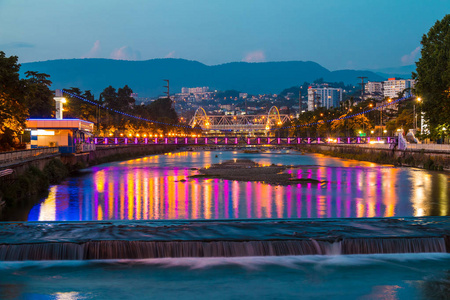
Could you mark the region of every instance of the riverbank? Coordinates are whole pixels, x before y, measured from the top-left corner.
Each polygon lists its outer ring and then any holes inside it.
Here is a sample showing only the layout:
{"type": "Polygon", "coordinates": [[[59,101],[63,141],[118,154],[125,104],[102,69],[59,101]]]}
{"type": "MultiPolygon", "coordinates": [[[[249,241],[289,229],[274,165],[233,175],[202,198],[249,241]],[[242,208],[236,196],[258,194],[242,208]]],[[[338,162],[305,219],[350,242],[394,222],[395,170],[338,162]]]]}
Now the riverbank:
{"type": "Polygon", "coordinates": [[[397,151],[385,149],[371,149],[356,147],[330,146],[320,146],[316,145],[312,146],[304,145],[300,145],[296,149],[303,152],[323,154],[324,155],[346,159],[351,159],[355,160],[372,162],[380,164],[390,164],[396,166],[414,167],[428,170],[443,171],[450,171],[450,155],[433,155],[422,152],[397,151]]]}
{"type": "Polygon", "coordinates": [[[322,183],[326,182],[311,178],[295,178],[290,174],[284,171],[288,169],[295,169],[295,166],[277,165],[263,165],[247,159],[237,159],[235,160],[229,160],[222,163],[210,165],[212,166],[199,169],[200,174],[189,176],[189,178],[215,178],[228,180],[245,181],[254,181],[261,182],[272,185],[288,185],[302,183],[322,183]]]}
{"type": "Polygon", "coordinates": [[[60,158],[54,158],[48,162],[41,168],[31,165],[25,171],[20,174],[13,174],[3,177],[0,183],[0,220],[9,220],[8,215],[9,211],[17,211],[17,207],[26,208],[30,208],[47,195],[50,186],[59,183],[71,175],[76,175],[79,170],[92,166],[115,161],[121,161],[154,154],[160,154],[173,151],[177,146],[162,146],[154,148],[148,148],[130,146],[124,152],[122,147],[100,149],[84,155],[75,155],[63,156],[60,158]]]}

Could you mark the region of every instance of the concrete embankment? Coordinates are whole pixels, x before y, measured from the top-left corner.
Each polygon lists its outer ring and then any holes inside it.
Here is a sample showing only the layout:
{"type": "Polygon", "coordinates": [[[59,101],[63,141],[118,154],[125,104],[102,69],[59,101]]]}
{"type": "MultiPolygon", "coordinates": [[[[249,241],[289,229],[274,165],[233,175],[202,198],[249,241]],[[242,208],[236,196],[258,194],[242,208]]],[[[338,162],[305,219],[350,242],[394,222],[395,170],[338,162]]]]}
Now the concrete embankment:
{"type": "Polygon", "coordinates": [[[301,145],[297,146],[298,150],[315,153],[319,153],[331,156],[348,159],[353,159],[373,162],[383,164],[392,164],[398,166],[408,166],[422,168],[430,170],[450,171],[450,152],[446,151],[429,149],[409,149],[405,150],[391,149],[390,150],[389,145],[369,145],[365,144],[357,145],[348,145],[325,144],[321,145],[301,145]]]}
{"type": "Polygon", "coordinates": [[[348,254],[450,252],[450,220],[445,217],[421,217],[417,218],[328,219],[239,220],[195,221],[124,221],[102,222],[52,222],[0,223],[0,260],[72,260],[95,259],[134,259],[168,257],[219,257],[242,256],[319,255],[343,255],[348,254]]]}
{"type": "Polygon", "coordinates": [[[60,158],[66,165],[73,166],[90,166],[102,163],[127,159],[140,156],[165,153],[176,150],[179,147],[175,145],[129,145],[125,146],[98,146],[96,150],[84,153],[65,155],[60,158]]]}
{"type": "Polygon", "coordinates": [[[128,145],[130,146],[100,147],[94,151],[78,154],[61,155],[60,153],[54,153],[47,155],[41,155],[33,157],[20,161],[10,163],[6,168],[13,171],[7,175],[0,178],[0,220],[7,217],[9,208],[13,208],[17,206],[31,206],[43,196],[48,190],[49,185],[56,184],[73,172],[86,167],[107,162],[123,160],[141,156],[163,153],[172,151],[178,148],[174,145],[128,145]]]}

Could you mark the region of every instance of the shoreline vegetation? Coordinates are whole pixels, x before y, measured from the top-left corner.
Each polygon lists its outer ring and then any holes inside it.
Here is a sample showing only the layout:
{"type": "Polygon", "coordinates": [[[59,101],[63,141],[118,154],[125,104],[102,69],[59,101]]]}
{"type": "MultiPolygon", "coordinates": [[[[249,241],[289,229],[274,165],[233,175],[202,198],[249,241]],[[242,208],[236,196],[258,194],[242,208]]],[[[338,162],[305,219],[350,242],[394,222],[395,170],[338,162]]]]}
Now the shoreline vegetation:
{"type": "Polygon", "coordinates": [[[402,155],[397,157],[391,153],[385,152],[362,152],[350,151],[347,149],[339,149],[334,151],[315,148],[310,147],[306,149],[302,148],[296,149],[300,151],[310,153],[315,153],[338,158],[372,162],[380,164],[388,164],[393,165],[396,167],[411,167],[434,171],[450,171],[450,166],[448,166],[448,158],[447,163],[445,158],[437,156],[432,156],[421,153],[405,153],[402,155]]]}
{"type": "Polygon", "coordinates": [[[268,165],[263,165],[247,159],[237,159],[233,160],[229,160],[218,164],[214,164],[209,167],[199,169],[199,174],[189,176],[190,179],[219,179],[243,181],[255,181],[273,185],[287,185],[303,183],[323,183],[327,182],[311,178],[294,178],[292,174],[285,172],[288,169],[295,169],[300,167],[298,166],[274,165],[276,164],[268,165]]]}

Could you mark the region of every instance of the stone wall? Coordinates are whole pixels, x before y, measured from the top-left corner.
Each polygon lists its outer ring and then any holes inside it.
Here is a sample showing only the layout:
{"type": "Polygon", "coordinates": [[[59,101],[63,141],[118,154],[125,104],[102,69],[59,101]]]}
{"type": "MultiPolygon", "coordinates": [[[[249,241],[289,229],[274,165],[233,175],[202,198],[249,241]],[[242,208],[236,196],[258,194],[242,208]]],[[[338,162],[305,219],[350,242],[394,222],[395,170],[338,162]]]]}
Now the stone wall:
{"type": "Polygon", "coordinates": [[[90,166],[111,161],[122,160],[134,157],[148,155],[163,153],[176,150],[178,146],[174,145],[126,145],[122,146],[97,146],[97,150],[79,154],[62,155],[61,159],[66,164],[72,166],[79,164],[86,166],[90,166]]]}
{"type": "Polygon", "coordinates": [[[297,149],[304,151],[334,156],[342,158],[371,161],[378,163],[390,164],[417,167],[426,169],[450,171],[450,153],[444,151],[408,149],[404,150],[390,149],[388,145],[368,145],[364,144],[358,145],[338,145],[334,144],[312,145],[297,145],[297,149]]]}

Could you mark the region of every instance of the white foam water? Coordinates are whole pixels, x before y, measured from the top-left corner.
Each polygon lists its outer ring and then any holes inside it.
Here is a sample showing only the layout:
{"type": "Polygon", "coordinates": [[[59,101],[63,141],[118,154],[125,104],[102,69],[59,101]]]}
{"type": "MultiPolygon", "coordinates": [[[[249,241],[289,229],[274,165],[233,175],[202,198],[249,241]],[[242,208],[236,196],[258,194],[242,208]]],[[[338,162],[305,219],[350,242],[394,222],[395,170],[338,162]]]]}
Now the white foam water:
{"type": "Polygon", "coordinates": [[[291,299],[295,298],[364,299],[445,299],[450,293],[450,253],[422,253],[418,254],[321,255],[254,257],[164,258],[133,260],[50,261],[0,262],[0,299],[200,299],[291,299]]]}

